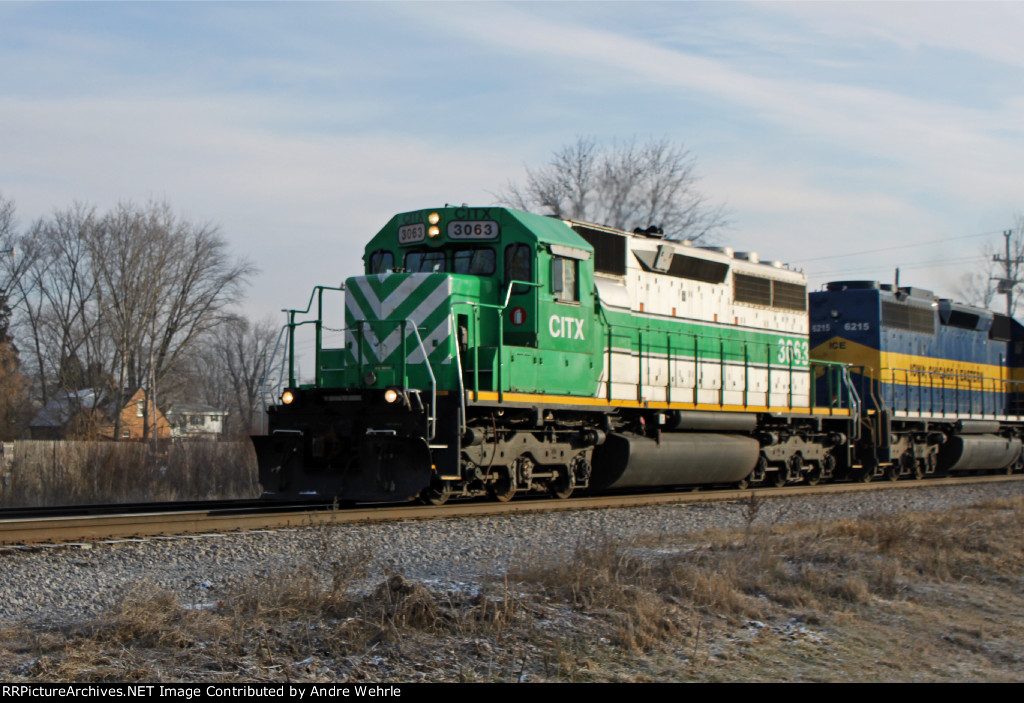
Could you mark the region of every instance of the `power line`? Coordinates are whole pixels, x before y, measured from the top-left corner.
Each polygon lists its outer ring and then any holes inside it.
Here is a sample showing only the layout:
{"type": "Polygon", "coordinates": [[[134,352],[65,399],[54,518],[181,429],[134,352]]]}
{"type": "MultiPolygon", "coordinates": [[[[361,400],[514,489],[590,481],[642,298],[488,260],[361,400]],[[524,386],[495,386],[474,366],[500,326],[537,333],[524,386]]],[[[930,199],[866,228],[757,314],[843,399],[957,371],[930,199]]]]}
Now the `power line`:
{"type": "MultiPolygon", "coordinates": [[[[923,269],[952,264],[965,264],[980,263],[988,260],[986,256],[974,256],[972,257],[960,257],[953,259],[933,260],[909,264],[900,264],[901,270],[923,269]]],[[[868,266],[859,266],[854,268],[836,269],[822,269],[805,272],[809,276],[827,276],[844,275],[892,269],[888,263],[868,266]]]]}
{"type": "Polygon", "coordinates": [[[919,247],[930,244],[974,238],[987,237],[1001,233],[998,231],[990,231],[990,232],[937,239],[928,240],[907,244],[859,251],[801,259],[791,260],[790,263],[798,263],[823,260],[844,257],[848,257],[911,248],[919,247]]]}

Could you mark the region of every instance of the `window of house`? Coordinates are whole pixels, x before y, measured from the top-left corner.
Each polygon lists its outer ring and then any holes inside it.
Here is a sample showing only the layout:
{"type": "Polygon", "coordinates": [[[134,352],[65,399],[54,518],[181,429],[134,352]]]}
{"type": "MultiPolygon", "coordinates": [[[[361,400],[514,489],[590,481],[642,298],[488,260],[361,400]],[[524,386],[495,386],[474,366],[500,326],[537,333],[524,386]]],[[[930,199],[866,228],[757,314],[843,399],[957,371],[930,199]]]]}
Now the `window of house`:
{"type": "Polygon", "coordinates": [[[144,417],[144,399],[139,399],[137,402],[137,417],[144,417]]]}

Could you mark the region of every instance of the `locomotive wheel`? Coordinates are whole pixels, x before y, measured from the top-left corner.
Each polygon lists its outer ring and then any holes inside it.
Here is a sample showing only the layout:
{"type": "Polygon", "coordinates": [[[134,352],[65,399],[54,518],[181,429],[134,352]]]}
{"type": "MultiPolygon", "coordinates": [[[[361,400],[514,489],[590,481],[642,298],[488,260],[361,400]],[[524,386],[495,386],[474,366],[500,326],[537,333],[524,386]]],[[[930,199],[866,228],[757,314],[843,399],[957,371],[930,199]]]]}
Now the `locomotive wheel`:
{"type": "Polygon", "coordinates": [[[575,481],[573,469],[567,466],[559,470],[557,477],[551,480],[548,487],[549,493],[554,497],[560,499],[566,499],[570,497],[575,487],[575,481]]]}
{"type": "Polygon", "coordinates": [[[837,465],[837,461],[834,455],[828,452],[825,456],[821,464],[823,478],[833,478],[837,465]]]}
{"type": "Polygon", "coordinates": [[[857,483],[869,483],[872,479],[872,468],[865,466],[858,469],[853,470],[850,475],[850,481],[857,483]]]}
{"type": "Polygon", "coordinates": [[[823,475],[823,470],[818,462],[812,462],[804,478],[806,485],[814,486],[820,483],[823,475]]]}
{"type": "Polygon", "coordinates": [[[884,478],[890,482],[894,482],[898,480],[900,476],[899,465],[897,464],[893,464],[886,467],[884,471],[884,478]]]}
{"type": "Polygon", "coordinates": [[[739,490],[745,490],[750,486],[751,482],[751,478],[752,474],[749,475],[735,483],[734,487],[739,490]]]}
{"type": "Polygon", "coordinates": [[[421,499],[424,503],[435,506],[440,506],[445,504],[450,498],[452,493],[449,482],[442,482],[441,486],[431,486],[421,492],[421,499]]]}
{"type": "Polygon", "coordinates": [[[920,460],[916,461],[911,473],[913,480],[923,480],[925,473],[925,458],[920,460]]]}
{"type": "Polygon", "coordinates": [[[787,471],[785,467],[780,467],[767,478],[767,480],[773,487],[782,487],[786,485],[787,481],[787,471]]]}
{"type": "Polygon", "coordinates": [[[499,502],[508,502],[515,496],[516,488],[513,468],[509,467],[494,467],[494,472],[498,477],[488,485],[488,491],[491,497],[499,502]]]}
{"type": "Polygon", "coordinates": [[[800,480],[803,471],[804,463],[802,456],[799,454],[793,454],[778,471],[774,479],[774,486],[779,487],[783,487],[791,480],[796,481],[800,480]]]}
{"type": "Polygon", "coordinates": [[[766,481],[766,475],[768,464],[767,459],[762,452],[759,457],[757,463],[752,472],[747,478],[748,483],[761,484],[766,481]]]}

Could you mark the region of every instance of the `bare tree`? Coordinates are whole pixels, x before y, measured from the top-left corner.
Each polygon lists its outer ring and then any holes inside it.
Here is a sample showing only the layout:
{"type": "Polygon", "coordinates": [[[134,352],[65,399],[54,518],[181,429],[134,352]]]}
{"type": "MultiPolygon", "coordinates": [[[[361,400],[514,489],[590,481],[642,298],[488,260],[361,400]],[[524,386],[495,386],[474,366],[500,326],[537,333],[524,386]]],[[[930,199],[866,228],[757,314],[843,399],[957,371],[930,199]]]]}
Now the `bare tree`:
{"type": "Polygon", "coordinates": [[[6,199],[0,192],[0,242],[6,245],[10,242],[14,235],[15,227],[15,205],[13,201],[6,199]]]}
{"type": "Polygon", "coordinates": [[[278,335],[279,326],[268,318],[254,323],[240,316],[230,318],[207,335],[198,357],[195,374],[200,383],[206,403],[229,411],[227,427],[229,435],[246,436],[258,428],[259,414],[262,410],[260,399],[261,383],[278,335]]]}
{"type": "Polygon", "coordinates": [[[727,224],[723,207],[710,204],[697,189],[696,160],[688,150],[665,139],[639,144],[635,140],[605,145],[592,138],[580,137],[573,143],[553,153],[550,163],[535,169],[528,168],[525,185],[510,183],[496,196],[502,204],[564,218],[582,220],[626,230],[659,226],[669,238],[698,240],[709,236],[727,224]]]}
{"type": "MultiPolygon", "coordinates": [[[[11,309],[8,303],[8,288],[14,279],[8,277],[0,291],[0,439],[8,440],[17,437],[23,425],[27,422],[25,397],[27,384],[20,371],[20,363],[18,350],[11,335],[11,309]]],[[[4,249],[4,254],[9,256],[13,252],[16,223],[14,202],[0,195],[0,244],[4,249]]]]}
{"type": "MultiPolygon", "coordinates": [[[[186,352],[207,332],[223,321],[226,307],[237,301],[243,287],[255,269],[245,260],[231,260],[226,243],[215,226],[195,224],[177,217],[166,203],[152,203],[145,207],[123,203],[101,220],[89,241],[90,258],[99,282],[99,301],[105,312],[107,332],[116,345],[114,367],[118,380],[118,392],[137,387],[146,388],[151,402],[157,402],[156,394],[167,373],[179,363],[186,352]]],[[[147,428],[150,418],[143,416],[147,428]]]]}
{"type": "Polygon", "coordinates": [[[104,361],[109,352],[105,336],[100,334],[102,320],[98,297],[98,284],[91,265],[87,243],[96,225],[96,217],[93,208],[76,204],[70,208],[55,212],[50,218],[38,221],[24,234],[15,240],[19,255],[8,263],[8,277],[12,280],[11,301],[30,344],[35,376],[44,405],[51,389],[68,390],[97,386],[103,374],[104,361]]]}
{"type": "Polygon", "coordinates": [[[977,270],[963,275],[957,292],[966,302],[1014,316],[1020,307],[1021,290],[1024,285],[1024,214],[1019,214],[1015,217],[1014,226],[1005,232],[1003,241],[997,246],[990,244],[985,245],[983,249],[985,263],[977,270]]]}
{"type": "Polygon", "coordinates": [[[175,386],[171,378],[204,336],[229,317],[226,309],[237,301],[254,268],[245,260],[233,258],[216,226],[195,224],[175,215],[166,203],[123,204],[101,217],[90,207],[78,204],[40,220],[23,234],[14,233],[13,204],[0,197],[0,246],[15,246],[19,254],[16,259],[0,258],[0,270],[20,335],[25,338],[32,374],[44,405],[53,391],[104,387],[118,409],[136,389],[144,388],[150,401],[143,406],[147,428],[158,388],[175,386]]]}
{"type": "Polygon", "coordinates": [[[956,290],[956,294],[967,303],[988,309],[993,309],[999,302],[997,298],[997,288],[995,280],[998,273],[995,262],[991,259],[995,254],[991,246],[984,249],[987,262],[978,270],[961,275],[960,283],[956,290]]]}

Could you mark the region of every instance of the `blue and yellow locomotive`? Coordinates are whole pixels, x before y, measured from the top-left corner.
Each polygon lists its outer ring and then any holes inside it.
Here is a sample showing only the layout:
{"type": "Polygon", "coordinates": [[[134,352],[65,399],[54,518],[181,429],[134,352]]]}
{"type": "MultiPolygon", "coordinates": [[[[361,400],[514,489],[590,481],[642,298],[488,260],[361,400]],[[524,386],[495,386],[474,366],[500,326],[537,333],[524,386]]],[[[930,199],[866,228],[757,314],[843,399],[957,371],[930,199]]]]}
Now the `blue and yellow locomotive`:
{"type": "Polygon", "coordinates": [[[931,291],[867,281],[830,282],[824,291],[810,294],[811,353],[815,358],[848,364],[863,407],[861,421],[863,441],[857,448],[857,478],[866,479],[883,474],[891,478],[966,470],[1012,469],[1019,467],[1021,450],[1020,351],[1024,336],[1021,325],[1008,316],[936,297],[931,291]]]}

